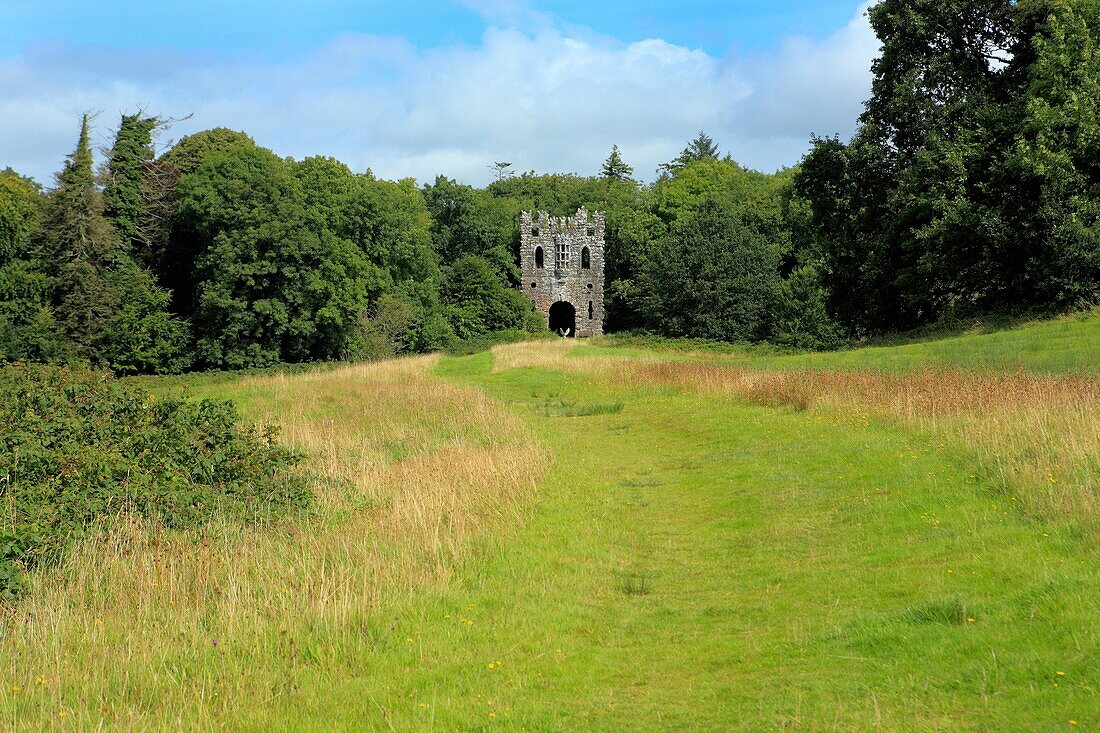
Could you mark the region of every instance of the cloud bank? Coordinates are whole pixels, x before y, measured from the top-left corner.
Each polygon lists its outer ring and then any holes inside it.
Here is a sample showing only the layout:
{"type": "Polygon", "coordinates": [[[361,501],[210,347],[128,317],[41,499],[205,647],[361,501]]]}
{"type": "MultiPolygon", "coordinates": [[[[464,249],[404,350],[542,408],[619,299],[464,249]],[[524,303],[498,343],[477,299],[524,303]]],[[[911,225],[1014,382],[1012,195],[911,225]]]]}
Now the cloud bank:
{"type": "Polygon", "coordinates": [[[413,177],[426,182],[441,174],[478,185],[490,180],[489,163],[508,160],[520,171],[595,173],[614,143],[642,178],[651,178],[658,163],[671,159],[702,128],[741,163],[764,171],[798,163],[812,133],[849,135],[870,88],[870,65],[879,48],[862,9],[848,25],[821,41],[791,38],[768,56],[729,53],[724,59],[657,39],[628,43],[534,14],[512,24],[503,4],[483,0],[490,23],[478,45],[418,49],[401,38],[351,34],[338,37],[313,52],[276,63],[265,58],[156,49],[116,49],[40,42],[0,61],[0,163],[47,182],[74,145],[80,113],[99,109],[99,143],[106,144],[120,112],[141,108],[163,116],[194,116],[172,128],[170,138],[217,126],[244,130],[265,146],[287,156],[327,155],[387,178],[413,177]]]}

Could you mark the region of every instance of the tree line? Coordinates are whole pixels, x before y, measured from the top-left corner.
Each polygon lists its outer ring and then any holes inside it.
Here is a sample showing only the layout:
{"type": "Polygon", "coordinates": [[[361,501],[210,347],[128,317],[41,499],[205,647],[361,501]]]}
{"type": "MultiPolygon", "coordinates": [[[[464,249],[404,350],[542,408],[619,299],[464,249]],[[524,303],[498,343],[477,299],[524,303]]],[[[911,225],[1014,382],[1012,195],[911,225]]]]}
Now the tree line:
{"type": "Polygon", "coordinates": [[[643,185],[615,147],[595,176],[501,173],[484,189],[441,177],[423,186],[356,173],[330,158],[283,159],[241,133],[219,128],[185,137],[158,157],[153,142],[168,123],[145,113],[123,115],[102,166],[95,170],[86,116],[74,149],[49,192],[11,170],[0,172],[0,357],[6,360],[91,361],[127,373],[263,366],[281,362],[364,358],[434,350],[503,330],[541,332],[546,326],[518,289],[518,212],[528,208],[568,215],[581,206],[607,213],[607,331],[642,329],[665,335],[824,348],[873,334],[910,329],[951,317],[1009,310],[1062,311],[1100,302],[1100,2],[1096,0],[883,0],[868,11],[883,50],[874,63],[872,92],[852,140],[817,136],[799,166],[766,175],[739,165],[703,132],[660,169],[656,182],[643,185]]]}

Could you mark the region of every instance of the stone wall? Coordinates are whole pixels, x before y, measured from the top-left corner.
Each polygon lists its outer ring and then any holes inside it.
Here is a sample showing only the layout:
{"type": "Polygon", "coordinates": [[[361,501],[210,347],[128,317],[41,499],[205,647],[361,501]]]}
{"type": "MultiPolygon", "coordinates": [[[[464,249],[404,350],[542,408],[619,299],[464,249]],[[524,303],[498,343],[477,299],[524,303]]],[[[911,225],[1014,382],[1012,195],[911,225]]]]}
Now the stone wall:
{"type": "Polygon", "coordinates": [[[551,307],[558,302],[570,303],[576,311],[576,337],[589,337],[603,334],[604,315],[604,269],[605,223],[604,214],[597,212],[590,213],[582,207],[573,217],[550,217],[546,212],[522,212],[520,221],[521,231],[520,259],[523,276],[522,288],[549,323],[551,307]],[[588,268],[584,267],[583,254],[586,247],[588,251],[588,268]],[[542,248],[541,268],[537,261],[537,251],[542,248]]]}

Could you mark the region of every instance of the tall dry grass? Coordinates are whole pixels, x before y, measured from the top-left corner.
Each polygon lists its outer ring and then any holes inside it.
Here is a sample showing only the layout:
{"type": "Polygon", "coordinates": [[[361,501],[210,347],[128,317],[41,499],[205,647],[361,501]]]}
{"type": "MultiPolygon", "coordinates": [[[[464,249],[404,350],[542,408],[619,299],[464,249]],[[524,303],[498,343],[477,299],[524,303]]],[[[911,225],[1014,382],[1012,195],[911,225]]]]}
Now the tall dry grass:
{"type": "Polygon", "coordinates": [[[356,649],[387,600],[429,584],[445,584],[454,566],[496,535],[506,535],[520,523],[543,461],[535,439],[515,416],[494,404],[479,390],[452,385],[430,376],[434,358],[426,357],[311,374],[247,379],[238,388],[251,396],[251,414],[283,425],[286,440],[310,453],[308,469],[320,476],[316,516],[255,529],[216,523],[200,535],[175,533],[125,520],[79,545],[62,567],[37,574],[26,600],[0,618],[0,729],[41,729],[47,721],[97,728],[143,729],[156,726],[214,729],[248,720],[248,710],[278,695],[288,664],[304,656],[339,664],[339,654],[356,649]]]}
{"type": "Polygon", "coordinates": [[[665,385],[701,390],[760,405],[822,410],[846,418],[865,420],[873,416],[892,418],[933,438],[964,447],[977,462],[980,475],[1011,494],[1012,499],[1025,510],[1043,516],[1074,521],[1100,534],[1100,378],[1060,377],[1021,373],[981,373],[950,369],[925,370],[906,373],[888,373],[871,370],[764,370],[722,365],[641,358],[594,357],[572,358],[570,352],[575,345],[566,341],[496,346],[496,370],[528,366],[574,371],[628,383],[665,385]]]}

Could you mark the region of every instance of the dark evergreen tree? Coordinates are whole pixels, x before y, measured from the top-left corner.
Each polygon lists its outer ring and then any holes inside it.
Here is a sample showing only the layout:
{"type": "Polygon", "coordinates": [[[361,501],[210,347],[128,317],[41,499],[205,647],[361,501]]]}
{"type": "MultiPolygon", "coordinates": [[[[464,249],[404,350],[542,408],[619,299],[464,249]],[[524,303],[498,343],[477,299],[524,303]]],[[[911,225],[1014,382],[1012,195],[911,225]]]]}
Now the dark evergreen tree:
{"type": "Polygon", "coordinates": [[[706,161],[714,161],[719,159],[719,148],[712,138],[702,130],[696,136],[673,161],[658,166],[663,178],[677,171],[681,170],[693,162],[706,161]]]}
{"type": "Polygon", "coordinates": [[[93,177],[93,159],[89,141],[89,118],[85,114],[77,147],[67,160],[47,200],[41,238],[44,264],[54,281],[54,304],[60,325],[78,355],[125,372],[176,371],[185,366],[184,350],[188,334],[184,322],[167,314],[169,295],[158,287],[149,273],[135,263],[103,214],[104,204],[93,177]]]}
{"type": "Polygon", "coordinates": [[[603,178],[611,180],[623,181],[631,179],[635,170],[623,161],[618,146],[614,145],[610,154],[603,164],[601,170],[601,174],[603,178]]]}
{"type": "Polygon", "coordinates": [[[672,233],[656,244],[642,266],[638,284],[646,328],[661,334],[678,337],[698,337],[732,341],[758,341],[770,335],[771,313],[780,294],[779,248],[713,200],[708,200],[689,218],[681,222],[672,233]]]}
{"type": "Polygon", "coordinates": [[[67,336],[83,356],[95,357],[94,344],[104,331],[109,317],[119,305],[118,294],[112,292],[106,281],[106,275],[123,259],[119,239],[103,215],[103,202],[96,188],[93,172],[93,154],[89,142],[89,117],[84,115],[76,149],[67,159],[48,198],[42,234],[44,249],[56,283],[55,295],[58,318],[67,336]]]}
{"type": "Polygon", "coordinates": [[[103,193],[105,204],[105,216],[115,229],[124,244],[130,244],[135,240],[145,209],[142,183],[147,169],[154,159],[153,134],[160,121],[155,117],[146,117],[139,113],[131,115],[123,115],[112,147],[109,152],[106,167],[106,183],[103,193]]]}

